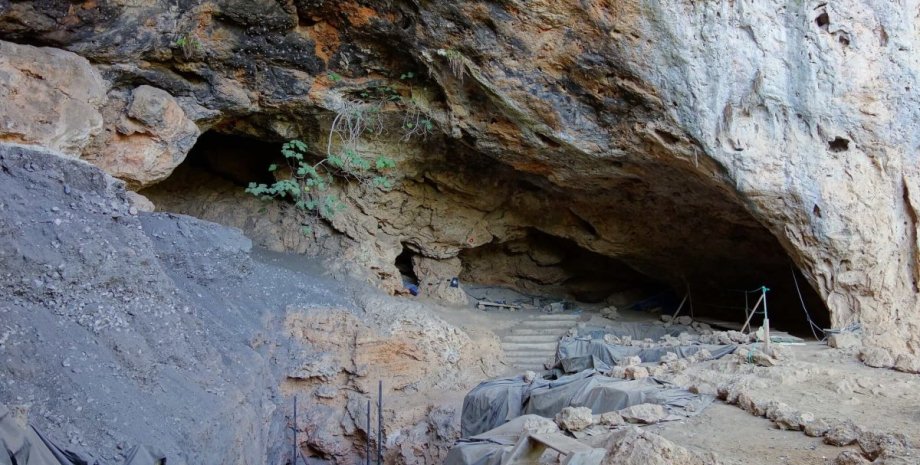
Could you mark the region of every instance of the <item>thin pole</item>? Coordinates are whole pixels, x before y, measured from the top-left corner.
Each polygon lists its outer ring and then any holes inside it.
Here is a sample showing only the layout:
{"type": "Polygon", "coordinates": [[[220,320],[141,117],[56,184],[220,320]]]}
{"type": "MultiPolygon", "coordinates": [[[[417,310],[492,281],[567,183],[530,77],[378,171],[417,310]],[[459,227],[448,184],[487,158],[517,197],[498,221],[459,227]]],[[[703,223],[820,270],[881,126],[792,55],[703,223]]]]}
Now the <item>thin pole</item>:
{"type": "Polygon", "coordinates": [[[764,299],[765,293],[761,295],[761,296],[755,304],[750,313],[741,330],[743,333],[748,327],[754,314],[756,314],[756,310],[764,299]]]}
{"type": "Polygon", "coordinates": [[[292,461],[293,465],[297,465],[297,453],[298,447],[297,442],[298,438],[297,413],[297,397],[295,394],[294,399],[294,413],[293,417],[294,421],[293,427],[294,433],[294,440],[292,452],[292,461]]]}
{"type": "Polygon", "coordinates": [[[680,312],[683,307],[685,302],[686,302],[689,295],[689,293],[687,293],[682,300],[674,314],[672,315],[671,320],[673,323],[673,320],[677,318],[677,316],[680,312]]]}
{"type": "Polygon", "coordinates": [[[382,408],[383,410],[382,385],[382,380],[378,380],[378,420],[377,443],[377,465],[382,465],[382,443],[383,421],[382,408]]]}
{"type": "Polygon", "coordinates": [[[371,461],[370,451],[371,429],[371,401],[369,398],[367,401],[366,436],[366,465],[370,465],[371,461]]]}
{"type": "Polygon", "coordinates": [[[763,325],[764,329],[764,338],[765,350],[766,354],[772,356],[771,343],[770,333],[769,318],[767,306],[766,292],[769,290],[765,287],[762,287],[762,292],[764,308],[764,321],[763,325]]]}

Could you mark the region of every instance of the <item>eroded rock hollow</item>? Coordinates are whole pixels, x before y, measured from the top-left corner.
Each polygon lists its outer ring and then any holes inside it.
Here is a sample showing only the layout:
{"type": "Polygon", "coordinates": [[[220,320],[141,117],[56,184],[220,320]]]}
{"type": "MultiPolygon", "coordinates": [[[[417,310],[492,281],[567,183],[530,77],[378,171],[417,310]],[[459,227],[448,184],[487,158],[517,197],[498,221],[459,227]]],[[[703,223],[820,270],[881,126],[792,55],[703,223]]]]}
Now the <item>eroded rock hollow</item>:
{"type": "MultiPolygon", "coordinates": [[[[824,303],[832,327],[862,322],[889,349],[915,351],[919,332],[913,315],[917,307],[916,136],[901,124],[917,117],[910,26],[885,2],[854,1],[789,6],[630,2],[417,4],[410,2],[238,2],[227,0],[149,7],[14,3],[2,7],[3,63],[9,82],[50,96],[38,101],[10,94],[4,104],[4,139],[46,145],[92,161],[137,189],[147,188],[164,209],[192,212],[243,227],[278,249],[303,250],[313,247],[345,249],[345,257],[398,288],[395,260],[405,246],[427,259],[477,258],[478,277],[502,253],[507,266],[527,266],[510,251],[537,232],[620,262],[640,274],[675,287],[724,288],[779,283],[777,276],[793,264],[824,303]],[[348,209],[308,241],[285,232],[282,211],[257,220],[238,207],[226,215],[202,205],[194,190],[224,190],[220,199],[247,202],[237,188],[185,184],[189,202],[155,194],[173,187],[157,186],[179,167],[199,134],[248,136],[272,145],[300,137],[322,156],[335,118],[355,103],[376,105],[376,129],[351,142],[360,152],[392,156],[398,163],[396,187],[386,193],[345,184],[338,186],[348,209]],[[29,124],[30,117],[57,112],[59,119],[29,124]],[[407,125],[425,120],[426,127],[406,132],[407,125]]],[[[222,166],[220,153],[209,154],[209,164],[233,183],[265,177],[258,165],[278,158],[269,148],[248,151],[246,166],[222,166]]],[[[444,265],[444,272],[456,272],[456,263],[444,265]]]]}
{"type": "Polygon", "coordinates": [[[329,256],[334,272],[357,276],[396,294],[411,280],[421,294],[449,304],[466,304],[467,295],[450,283],[500,285],[536,294],[593,302],[666,296],[668,309],[687,296],[694,312],[734,321],[746,290],[770,287],[771,320],[792,331],[807,331],[805,309],[821,328],[863,327],[868,344],[899,353],[920,353],[920,276],[918,132],[912,129],[920,116],[916,21],[899,6],[881,0],[721,2],[627,0],[418,2],[412,1],[205,0],[145,3],[0,0],[0,142],[40,146],[89,162],[125,182],[136,208],[185,214],[239,228],[257,244],[270,250],[329,256]],[[283,162],[281,145],[292,139],[304,140],[311,163],[338,152],[395,161],[385,186],[336,176],[329,190],[341,204],[335,215],[313,218],[283,201],[266,202],[244,191],[249,182],[270,183],[284,176],[268,169],[283,162]]]}

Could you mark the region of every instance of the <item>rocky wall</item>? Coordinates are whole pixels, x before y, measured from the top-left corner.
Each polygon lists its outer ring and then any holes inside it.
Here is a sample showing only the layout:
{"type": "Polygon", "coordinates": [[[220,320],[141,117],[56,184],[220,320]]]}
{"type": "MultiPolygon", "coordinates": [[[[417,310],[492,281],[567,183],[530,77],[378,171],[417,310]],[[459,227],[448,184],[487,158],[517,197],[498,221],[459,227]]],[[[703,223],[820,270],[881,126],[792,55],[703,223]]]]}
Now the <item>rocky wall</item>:
{"type": "MultiPolygon", "coordinates": [[[[322,156],[331,121],[349,99],[387,95],[381,108],[397,129],[407,112],[420,111],[437,126],[430,137],[406,141],[394,130],[376,141],[362,141],[362,150],[392,154],[402,168],[396,190],[382,192],[342,185],[349,209],[330,224],[349,240],[347,256],[392,284],[398,275],[392,264],[406,242],[431,259],[448,259],[469,248],[517,239],[528,227],[573,241],[585,249],[621,260],[638,271],[677,283],[726,285],[736,275],[750,282],[793,261],[827,306],[834,327],[860,322],[876,344],[897,351],[918,351],[917,140],[917,36],[911,8],[874,0],[823,2],[573,2],[291,2],[219,0],[167,6],[79,5],[56,1],[0,3],[0,38],[14,42],[54,46],[52,50],[10,45],[33,55],[67,56],[86,82],[102,77],[109,104],[102,101],[96,83],[91,98],[73,94],[104,120],[63,133],[76,134],[65,145],[138,186],[153,184],[180,164],[196,132],[190,126],[278,141],[301,136],[322,156]],[[114,146],[139,134],[148,150],[112,151],[109,164],[87,139],[114,146]],[[131,111],[136,93],[158,95],[165,119],[131,111]],[[137,172],[119,171],[119,153],[148,154],[137,172]]],[[[35,117],[0,128],[5,139],[46,145],[56,143],[29,135],[49,132],[20,129],[35,117]]],[[[16,86],[52,86],[42,93],[65,95],[70,82],[40,82],[33,74],[18,71],[16,86]]]]}

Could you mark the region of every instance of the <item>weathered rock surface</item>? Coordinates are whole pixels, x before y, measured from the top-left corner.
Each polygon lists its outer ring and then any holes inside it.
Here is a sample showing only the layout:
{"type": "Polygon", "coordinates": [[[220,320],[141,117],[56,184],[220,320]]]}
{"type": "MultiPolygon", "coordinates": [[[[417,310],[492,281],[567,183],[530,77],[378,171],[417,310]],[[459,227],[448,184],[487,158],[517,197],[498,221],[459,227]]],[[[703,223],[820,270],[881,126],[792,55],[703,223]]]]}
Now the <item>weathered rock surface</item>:
{"type": "Polygon", "coordinates": [[[147,85],[142,85],[128,92],[113,91],[108,97],[108,102],[102,110],[107,125],[104,131],[85,152],[83,157],[112,175],[124,180],[134,189],[139,189],[163,180],[181,163],[194,144],[200,132],[193,120],[189,119],[175,98],[166,91],[147,85]]]}
{"type": "Polygon", "coordinates": [[[561,412],[557,414],[555,420],[561,429],[572,432],[581,431],[594,424],[593,416],[590,408],[584,407],[564,407],[561,412]]]}
{"type": "Polygon", "coordinates": [[[646,403],[632,406],[623,409],[618,412],[623,419],[630,423],[651,424],[657,423],[665,419],[669,415],[662,405],[646,403]]]}
{"type": "Polygon", "coordinates": [[[890,368],[895,364],[891,354],[887,349],[876,347],[869,347],[861,351],[859,355],[860,360],[867,365],[876,368],[890,368]]]}
{"type": "Polygon", "coordinates": [[[840,349],[855,349],[861,347],[862,343],[859,335],[852,333],[840,333],[828,336],[827,340],[828,346],[840,349]]]}
{"type": "Polygon", "coordinates": [[[432,404],[429,392],[463,391],[484,373],[496,374],[499,342],[483,335],[472,338],[417,305],[373,292],[356,294],[346,283],[320,276],[320,269],[303,259],[255,249],[241,231],[177,214],[134,214],[123,184],[85,162],[21,146],[0,144],[0,292],[6,297],[0,304],[0,350],[2,354],[0,402],[28,413],[30,421],[52,439],[76,449],[90,451],[105,462],[118,462],[131,444],[147,444],[163,451],[171,463],[206,464],[284,462],[289,455],[292,436],[286,434],[293,394],[300,396],[299,424],[304,453],[346,464],[363,461],[365,405],[382,379],[389,402],[384,410],[387,463],[439,464],[459,434],[459,415],[451,407],[432,404]]]}
{"type": "Polygon", "coordinates": [[[37,145],[78,158],[93,137],[102,132],[103,120],[100,108],[105,101],[107,86],[98,70],[84,58],[71,52],[53,48],[41,48],[0,41],[0,141],[37,145]]]}
{"type": "Polygon", "coordinates": [[[605,446],[608,452],[603,464],[618,465],[718,465],[718,460],[710,454],[706,456],[700,456],[653,433],[634,427],[629,427],[614,433],[605,446]]]}
{"type": "MultiPolygon", "coordinates": [[[[728,282],[751,269],[750,279],[788,279],[788,258],[799,267],[828,308],[834,328],[860,321],[876,343],[897,353],[918,351],[917,297],[918,263],[917,205],[920,186],[911,121],[918,119],[917,66],[908,39],[912,33],[899,8],[878,0],[848,0],[818,7],[770,1],[753,5],[631,0],[613,5],[540,2],[405,3],[373,1],[333,8],[321,3],[262,4],[257,8],[240,1],[205,2],[182,7],[91,5],[76,9],[55,2],[37,9],[32,2],[14,2],[0,10],[0,39],[48,43],[79,53],[94,62],[113,86],[113,105],[142,82],[170,93],[199,127],[275,140],[302,136],[325,148],[329,124],[344,101],[388,86],[405,101],[384,106],[395,129],[416,106],[437,126],[431,135],[397,146],[398,130],[360,147],[394,154],[401,167],[398,188],[384,193],[344,187],[348,211],[332,225],[354,242],[345,252],[386,280],[399,279],[392,261],[407,242],[431,259],[448,259],[486,244],[502,247],[541,232],[671,281],[690,274],[728,282]],[[398,79],[412,69],[415,82],[398,79]]],[[[143,158],[113,145],[111,168],[147,160],[150,173],[121,173],[139,186],[163,178],[193,136],[187,121],[167,128],[146,126],[148,139],[129,143],[143,158]]],[[[517,283],[560,282],[555,251],[515,264],[517,283]]],[[[69,130],[67,124],[53,124],[46,133],[93,133],[95,129],[69,130]]],[[[116,128],[124,111],[106,111],[106,128],[116,128]]],[[[88,136],[69,136],[66,145],[81,148],[88,136]]],[[[568,292],[597,291],[580,283],[568,292]]],[[[474,252],[468,258],[472,270],[480,270],[474,252]]]]}
{"type": "Polygon", "coordinates": [[[896,370],[908,373],[920,374],[920,356],[904,354],[899,354],[893,366],[896,370]]]}

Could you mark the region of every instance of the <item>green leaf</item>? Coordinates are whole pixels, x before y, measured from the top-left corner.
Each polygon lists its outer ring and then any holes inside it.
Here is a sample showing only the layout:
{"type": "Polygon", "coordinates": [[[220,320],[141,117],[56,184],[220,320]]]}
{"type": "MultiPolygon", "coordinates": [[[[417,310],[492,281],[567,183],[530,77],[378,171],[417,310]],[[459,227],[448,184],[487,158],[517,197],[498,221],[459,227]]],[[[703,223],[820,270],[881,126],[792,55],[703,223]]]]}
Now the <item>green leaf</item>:
{"type": "Polygon", "coordinates": [[[304,225],[301,229],[302,233],[306,236],[308,236],[312,234],[312,229],[310,226],[304,225]]]}
{"type": "Polygon", "coordinates": [[[269,173],[270,172],[273,172],[277,170],[278,169],[278,165],[276,164],[270,164],[268,168],[269,173]]]}

